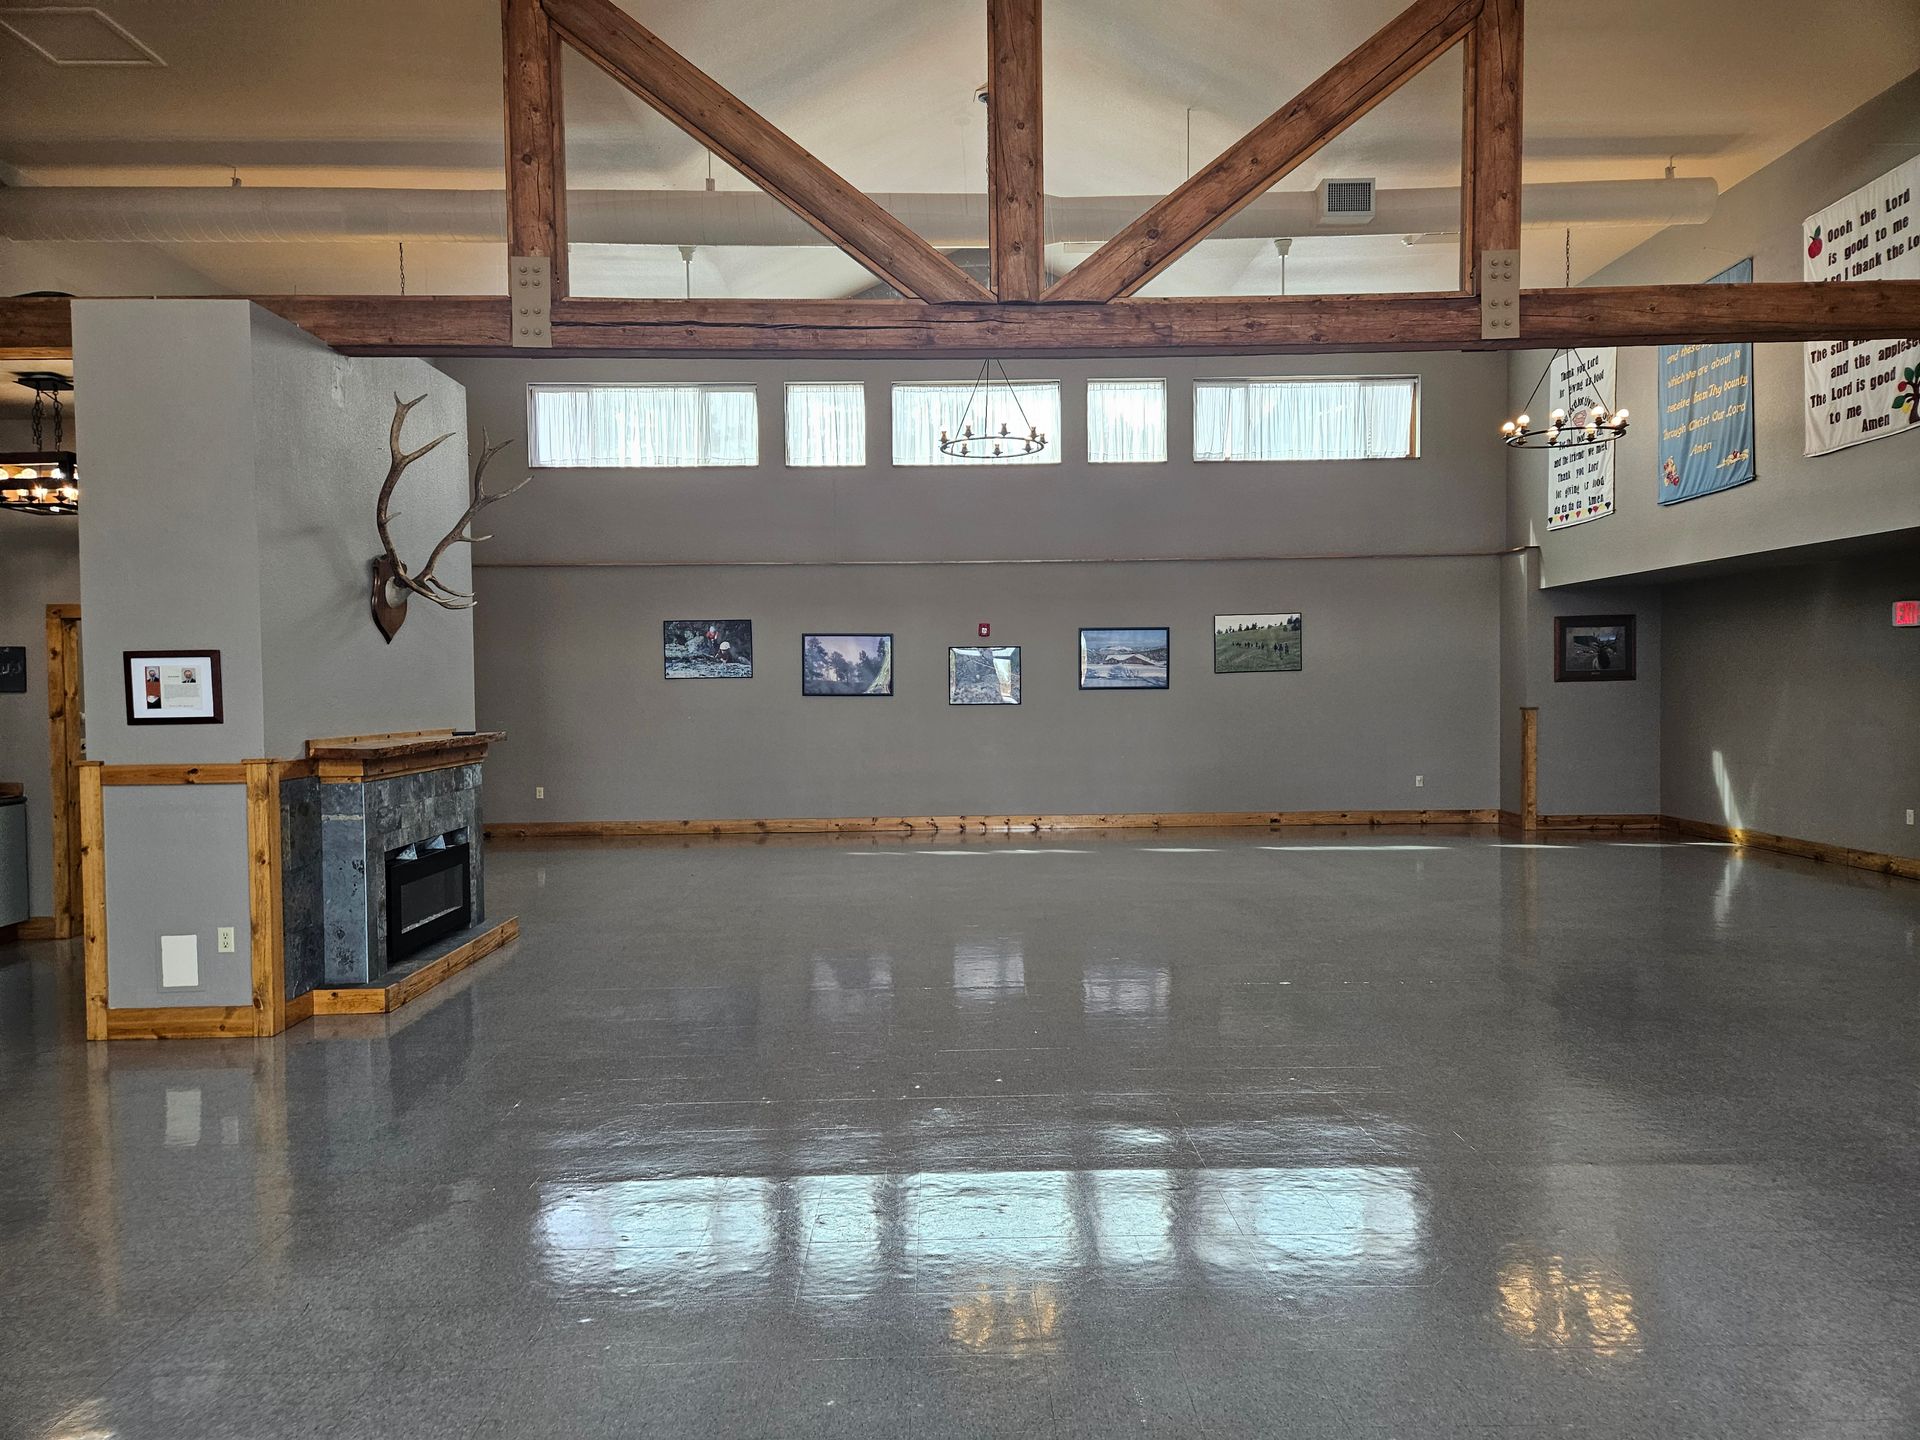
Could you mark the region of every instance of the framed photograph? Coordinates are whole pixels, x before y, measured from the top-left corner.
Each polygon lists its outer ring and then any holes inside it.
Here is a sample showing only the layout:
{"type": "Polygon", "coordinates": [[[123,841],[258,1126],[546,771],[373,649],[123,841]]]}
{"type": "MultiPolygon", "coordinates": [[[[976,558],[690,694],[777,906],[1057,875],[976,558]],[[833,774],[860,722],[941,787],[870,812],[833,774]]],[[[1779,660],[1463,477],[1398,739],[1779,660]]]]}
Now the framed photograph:
{"type": "Polygon", "coordinates": [[[1555,618],[1555,681],[1589,681],[1634,680],[1636,673],[1635,615],[1605,615],[1601,616],[1560,616],[1555,618]]]}
{"type": "Polygon", "coordinates": [[[949,648],[949,705],[1020,705],[1020,646],[973,646],[949,648]]]}
{"type": "Polygon", "coordinates": [[[223,723],[220,657],[219,650],[123,652],[128,723],[133,725],[223,723]]]}
{"type": "Polygon", "coordinates": [[[1079,688],[1084,689],[1169,689],[1170,630],[1164,627],[1154,628],[1082,628],[1079,632],[1079,688]]]}
{"type": "Polygon", "coordinates": [[[1303,634],[1301,613],[1280,613],[1214,616],[1214,673],[1298,672],[1303,669],[1303,634]]]}
{"type": "Polygon", "coordinates": [[[665,677],[670,680],[692,678],[752,678],[752,624],[750,620],[669,620],[663,622],[663,660],[665,677]]]}
{"type": "Polygon", "coordinates": [[[808,696],[891,696],[893,692],[893,635],[887,634],[803,634],[802,693],[808,696]]]}

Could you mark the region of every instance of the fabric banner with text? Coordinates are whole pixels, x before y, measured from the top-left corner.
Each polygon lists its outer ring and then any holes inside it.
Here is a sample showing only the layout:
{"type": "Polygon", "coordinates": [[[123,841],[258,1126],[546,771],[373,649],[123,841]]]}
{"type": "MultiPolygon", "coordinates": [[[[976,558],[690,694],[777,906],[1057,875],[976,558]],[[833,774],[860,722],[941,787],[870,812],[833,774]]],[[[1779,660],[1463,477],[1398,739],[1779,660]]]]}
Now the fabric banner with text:
{"type": "MultiPolygon", "coordinates": [[[[1657,503],[1668,506],[1754,480],[1754,422],[1751,404],[1753,355],[1751,343],[1660,346],[1659,384],[1661,440],[1657,503]]],[[[1740,284],[1752,282],[1753,264],[1750,257],[1711,278],[1707,283],[1740,284]]]]}
{"type": "MultiPolygon", "coordinates": [[[[1561,529],[1610,515],[1614,508],[1613,444],[1608,443],[1548,449],[1549,530],[1561,529]]],[[[1564,412],[1563,433],[1585,426],[1590,411],[1612,409],[1607,397],[1613,389],[1616,351],[1611,348],[1586,350],[1566,350],[1555,356],[1549,382],[1549,402],[1553,409],[1564,412]]]]}
{"type": "MultiPolygon", "coordinates": [[[[1814,342],[1805,345],[1806,455],[1815,456],[1895,434],[1908,433],[1920,418],[1920,340],[1880,340],[1814,342]]],[[[1920,160],[1918,156],[1804,221],[1804,278],[1809,281],[1920,280],[1920,246],[1912,229],[1914,191],[1920,187],[1920,160]]]]}

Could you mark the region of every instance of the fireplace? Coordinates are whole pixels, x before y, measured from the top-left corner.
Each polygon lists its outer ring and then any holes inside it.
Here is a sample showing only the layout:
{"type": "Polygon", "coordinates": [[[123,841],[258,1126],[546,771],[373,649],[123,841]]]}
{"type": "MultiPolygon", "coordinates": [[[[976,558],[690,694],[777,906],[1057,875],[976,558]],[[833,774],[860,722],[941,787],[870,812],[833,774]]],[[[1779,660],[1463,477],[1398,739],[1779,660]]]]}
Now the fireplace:
{"type": "Polygon", "coordinates": [[[469,927],[472,892],[470,853],[465,831],[454,831],[427,841],[390,851],[386,856],[387,942],[386,966],[393,967],[440,939],[469,927]]]}

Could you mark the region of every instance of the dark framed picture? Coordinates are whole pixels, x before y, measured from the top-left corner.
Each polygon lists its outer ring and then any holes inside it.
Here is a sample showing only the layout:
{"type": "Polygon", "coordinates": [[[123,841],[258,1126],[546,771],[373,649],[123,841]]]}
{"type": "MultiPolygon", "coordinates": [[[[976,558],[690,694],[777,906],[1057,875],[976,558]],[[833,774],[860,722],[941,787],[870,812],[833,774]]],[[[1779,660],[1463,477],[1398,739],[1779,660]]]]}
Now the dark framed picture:
{"type": "Polygon", "coordinates": [[[803,635],[802,694],[809,696],[891,696],[893,692],[893,634],[809,634],[803,635]]]}
{"type": "Polygon", "coordinates": [[[0,693],[25,693],[27,687],[26,650],[25,646],[0,646],[0,693]]]}
{"type": "Polygon", "coordinates": [[[663,660],[665,679],[704,678],[752,678],[752,624],[750,620],[663,620],[663,660]]]}
{"type": "Polygon", "coordinates": [[[223,723],[220,654],[218,650],[122,652],[128,722],[132,725],[223,723]]]}
{"type": "Polygon", "coordinates": [[[1632,615],[1605,615],[1597,616],[1560,616],[1555,618],[1555,681],[1590,681],[1633,680],[1636,675],[1636,617],[1632,615]]]}
{"type": "Polygon", "coordinates": [[[1303,615],[1293,612],[1214,616],[1214,674],[1296,672],[1303,669],[1303,615]]]}
{"type": "Polygon", "coordinates": [[[1020,705],[1020,646],[972,646],[949,648],[949,705],[1020,705]]]}
{"type": "Polygon", "coordinates": [[[1165,627],[1151,628],[1082,628],[1079,632],[1079,688],[1084,689],[1169,689],[1170,630],[1165,627]]]}

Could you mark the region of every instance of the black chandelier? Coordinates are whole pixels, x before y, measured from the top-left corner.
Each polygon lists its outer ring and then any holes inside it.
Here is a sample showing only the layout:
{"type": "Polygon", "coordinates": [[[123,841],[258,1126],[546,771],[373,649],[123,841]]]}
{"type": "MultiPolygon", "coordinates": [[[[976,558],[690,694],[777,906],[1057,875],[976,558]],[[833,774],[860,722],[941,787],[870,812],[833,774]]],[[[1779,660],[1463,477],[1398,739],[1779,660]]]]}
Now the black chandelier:
{"type": "Polygon", "coordinates": [[[30,420],[33,450],[0,454],[0,508],[31,514],[50,516],[74,515],[78,510],[79,496],[76,453],[65,448],[63,395],[73,389],[70,377],[50,372],[24,372],[15,375],[15,382],[34,391],[30,420]],[[43,434],[50,396],[53,437],[51,449],[45,445],[43,434]]]}
{"type": "Polygon", "coordinates": [[[941,429],[938,447],[942,453],[957,459],[991,460],[1025,457],[1045,449],[1049,437],[1027,418],[1015,388],[998,360],[984,360],[958,421],[950,428],[941,429]],[[998,370],[997,383],[990,372],[998,370]]]}
{"type": "Polygon", "coordinates": [[[1570,358],[1572,372],[1590,393],[1584,398],[1570,392],[1571,411],[1557,407],[1549,414],[1547,426],[1535,430],[1531,416],[1525,408],[1516,418],[1504,422],[1501,428],[1502,443],[1513,448],[1574,449],[1611,443],[1619,439],[1627,430],[1629,413],[1625,407],[1611,411],[1591,380],[1589,368],[1582,363],[1577,350],[1556,350],[1526,400],[1530,407],[1540,387],[1564,355],[1570,358]]]}

